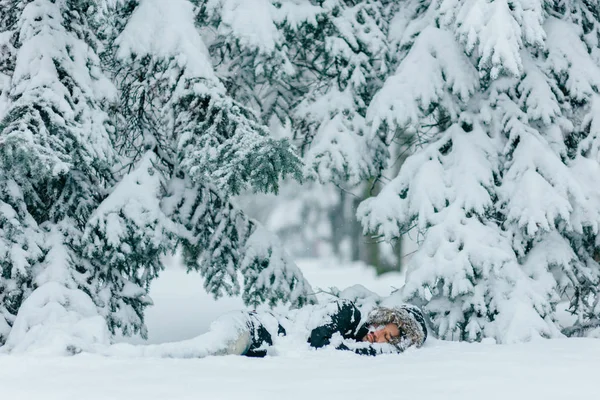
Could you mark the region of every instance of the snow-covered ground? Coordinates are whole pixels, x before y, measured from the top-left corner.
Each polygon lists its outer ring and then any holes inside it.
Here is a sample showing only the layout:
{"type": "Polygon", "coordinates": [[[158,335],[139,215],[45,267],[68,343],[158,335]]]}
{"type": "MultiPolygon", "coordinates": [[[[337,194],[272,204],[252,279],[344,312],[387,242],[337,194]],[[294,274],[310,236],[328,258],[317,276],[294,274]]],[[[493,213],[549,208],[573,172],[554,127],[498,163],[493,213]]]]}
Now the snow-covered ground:
{"type": "MultiPolygon", "coordinates": [[[[541,340],[517,345],[473,344],[437,341],[430,339],[422,349],[410,349],[403,354],[369,357],[328,349],[314,351],[306,345],[274,347],[276,355],[258,359],[235,356],[210,357],[202,359],[172,359],[107,357],[85,354],[69,357],[0,356],[0,399],[31,400],[106,400],[261,399],[303,399],[344,400],[377,398],[398,399],[442,399],[446,400],[485,399],[520,399],[535,400],[595,398],[597,392],[596,373],[600,352],[600,340],[586,339],[541,340]]],[[[156,305],[148,311],[149,341],[155,343],[190,338],[206,331],[210,322],[222,313],[244,307],[238,299],[223,299],[215,301],[203,292],[201,279],[196,275],[188,275],[175,265],[165,271],[151,290],[156,305]]],[[[387,295],[395,287],[401,286],[404,278],[398,273],[377,278],[365,265],[336,266],[334,262],[326,263],[306,260],[298,263],[315,289],[336,286],[341,289],[359,283],[381,295],[387,295]]]]}
{"type": "Polygon", "coordinates": [[[236,400],[315,399],[319,400],[388,399],[498,400],[517,399],[537,400],[592,399],[597,397],[597,367],[600,356],[600,341],[591,339],[543,340],[519,345],[506,345],[430,342],[422,349],[410,350],[403,354],[370,357],[332,350],[292,352],[262,359],[253,359],[237,356],[213,357],[202,359],[129,359],[82,355],[60,358],[32,358],[24,356],[0,356],[0,391],[2,399],[27,400],[181,400],[185,399],[236,400]]]}

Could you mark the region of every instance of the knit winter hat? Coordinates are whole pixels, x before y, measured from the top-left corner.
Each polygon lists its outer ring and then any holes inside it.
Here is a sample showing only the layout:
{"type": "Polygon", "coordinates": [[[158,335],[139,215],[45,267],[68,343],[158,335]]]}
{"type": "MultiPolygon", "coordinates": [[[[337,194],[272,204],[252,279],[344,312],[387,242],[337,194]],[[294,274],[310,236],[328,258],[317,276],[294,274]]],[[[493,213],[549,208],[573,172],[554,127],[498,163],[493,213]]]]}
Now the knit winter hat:
{"type": "Polygon", "coordinates": [[[368,325],[385,325],[391,323],[395,324],[398,328],[400,332],[399,336],[392,339],[390,343],[401,351],[413,345],[417,347],[421,347],[425,341],[427,334],[427,330],[422,312],[419,308],[411,305],[404,305],[390,308],[382,307],[376,308],[369,313],[366,323],[368,325]]]}

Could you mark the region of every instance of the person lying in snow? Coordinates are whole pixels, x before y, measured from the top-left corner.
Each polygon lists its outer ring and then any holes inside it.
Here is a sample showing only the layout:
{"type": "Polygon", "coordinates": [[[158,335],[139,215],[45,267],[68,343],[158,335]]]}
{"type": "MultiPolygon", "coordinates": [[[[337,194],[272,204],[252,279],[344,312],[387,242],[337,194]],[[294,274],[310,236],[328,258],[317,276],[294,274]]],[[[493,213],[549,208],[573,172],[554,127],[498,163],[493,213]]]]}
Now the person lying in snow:
{"type": "Polygon", "coordinates": [[[364,317],[358,307],[350,300],[339,300],[328,303],[308,306],[290,311],[284,318],[277,317],[271,312],[241,311],[228,313],[216,319],[208,332],[191,339],[177,342],[148,345],[134,345],[122,343],[110,346],[104,353],[110,355],[142,357],[197,358],[219,355],[242,355],[250,357],[265,357],[268,353],[277,354],[276,345],[303,346],[306,342],[311,347],[317,349],[325,347],[349,351],[362,355],[376,355],[386,353],[400,353],[409,347],[421,347],[427,338],[427,327],[422,313],[416,306],[406,305],[372,308],[364,317]]]}
{"type": "MultiPolygon", "coordinates": [[[[323,314],[322,323],[311,331],[307,341],[311,347],[318,349],[332,344],[337,350],[347,350],[363,355],[375,355],[385,353],[399,353],[412,346],[421,347],[427,338],[427,327],[421,310],[411,305],[404,305],[390,308],[384,307],[375,307],[363,322],[360,310],[349,300],[338,300],[327,305],[327,312],[323,314]]],[[[258,313],[254,311],[247,314],[246,326],[247,330],[242,329],[237,340],[231,342],[224,354],[238,354],[250,357],[264,357],[268,352],[269,347],[273,345],[273,337],[286,335],[286,330],[283,325],[285,321],[279,321],[270,313],[258,313]]]]}

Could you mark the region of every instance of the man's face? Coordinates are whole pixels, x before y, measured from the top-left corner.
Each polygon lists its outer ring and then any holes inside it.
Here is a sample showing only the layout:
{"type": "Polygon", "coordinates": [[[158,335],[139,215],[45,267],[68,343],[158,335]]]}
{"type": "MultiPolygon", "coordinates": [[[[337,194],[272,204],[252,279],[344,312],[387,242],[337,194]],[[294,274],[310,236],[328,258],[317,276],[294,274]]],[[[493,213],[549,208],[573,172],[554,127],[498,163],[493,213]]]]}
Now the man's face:
{"type": "Polygon", "coordinates": [[[400,334],[399,328],[393,323],[388,324],[383,326],[376,327],[372,326],[369,327],[369,331],[361,341],[367,341],[371,343],[388,343],[391,339],[399,336],[400,334]]]}

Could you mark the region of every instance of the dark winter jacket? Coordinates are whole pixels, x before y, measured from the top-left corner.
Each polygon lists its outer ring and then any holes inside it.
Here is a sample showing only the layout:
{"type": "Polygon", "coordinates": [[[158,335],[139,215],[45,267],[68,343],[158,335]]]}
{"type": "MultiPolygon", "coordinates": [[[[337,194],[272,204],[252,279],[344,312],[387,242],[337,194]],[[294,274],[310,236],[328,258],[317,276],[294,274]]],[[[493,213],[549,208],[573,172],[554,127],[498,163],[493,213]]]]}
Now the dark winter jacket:
{"type": "MultiPolygon", "coordinates": [[[[344,340],[351,340],[360,342],[368,332],[368,326],[372,324],[377,325],[392,323],[398,325],[401,334],[397,341],[393,344],[398,353],[412,345],[421,346],[427,337],[427,330],[422,313],[418,308],[411,306],[405,306],[390,308],[378,308],[370,313],[365,323],[361,324],[362,317],[360,312],[353,302],[346,300],[338,300],[336,304],[338,310],[329,315],[327,322],[311,331],[308,342],[313,348],[321,348],[330,344],[330,340],[338,332],[344,340]]],[[[267,353],[267,347],[273,344],[272,336],[261,322],[257,313],[251,312],[249,328],[250,328],[252,343],[244,355],[251,357],[264,357],[267,353]]],[[[381,353],[381,349],[375,345],[366,344],[357,349],[350,349],[346,344],[342,343],[335,347],[340,350],[349,350],[362,355],[376,355],[381,353]]],[[[277,335],[286,335],[285,329],[279,323],[277,335]]]]}
{"type": "MultiPolygon", "coordinates": [[[[318,327],[312,331],[308,341],[312,347],[320,348],[329,344],[334,334],[338,333],[345,339],[351,339],[360,343],[369,331],[368,325],[384,325],[388,323],[395,323],[400,331],[400,336],[393,344],[397,352],[401,352],[411,345],[421,346],[427,337],[427,328],[421,311],[416,307],[407,305],[393,308],[377,308],[370,313],[366,321],[361,325],[362,316],[358,308],[351,301],[338,301],[338,312],[331,316],[331,322],[318,327]]],[[[370,345],[354,349],[355,353],[363,355],[376,355],[381,353],[377,346],[370,345]]],[[[343,343],[336,348],[340,350],[352,350],[343,343]]]]}
{"type": "MultiPolygon", "coordinates": [[[[250,319],[249,325],[251,338],[251,343],[248,349],[243,355],[250,357],[265,357],[267,353],[267,347],[273,345],[273,342],[271,334],[265,327],[255,311],[249,313],[250,319]]],[[[282,325],[278,323],[277,334],[285,336],[286,332],[282,325]]]]}

